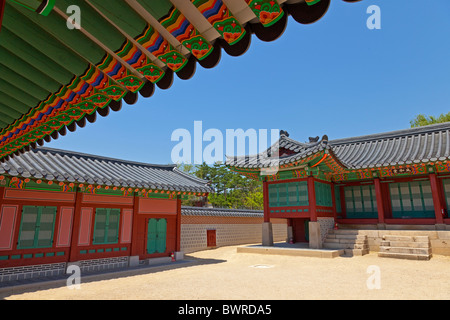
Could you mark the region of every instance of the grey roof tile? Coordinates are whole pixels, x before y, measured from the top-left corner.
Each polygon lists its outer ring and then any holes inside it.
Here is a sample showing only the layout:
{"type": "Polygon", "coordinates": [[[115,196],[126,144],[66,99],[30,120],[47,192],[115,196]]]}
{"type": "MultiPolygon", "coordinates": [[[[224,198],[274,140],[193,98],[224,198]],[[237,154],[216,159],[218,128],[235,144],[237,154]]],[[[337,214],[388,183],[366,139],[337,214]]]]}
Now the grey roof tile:
{"type": "Polygon", "coordinates": [[[220,208],[196,207],[182,206],[181,210],[181,214],[185,216],[210,216],[233,217],[263,217],[263,210],[236,209],[220,208]]]}
{"type": "MultiPolygon", "coordinates": [[[[450,122],[445,123],[375,134],[335,140],[324,140],[314,143],[302,143],[282,135],[272,148],[282,147],[297,152],[279,159],[279,165],[299,160],[317,152],[327,149],[346,167],[350,169],[372,168],[395,165],[448,160],[450,156],[450,122]]],[[[227,157],[226,165],[247,168],[259,168],[268,167],[270,158],[266,151],[257,155],[238,157],[227,157]]]]}
{"type": "Polygon", "coordinates": [[[40,179],[95,184],[101,185],[131,187],[177,191],[200,192],[213,192],[212,188],[208,186],[207,181],[192,176],[177,169],[175,165],[159,165],[129,161],[57,149],[40,147],[29,151],[8,160],[0,165],[0,173],[15,176],[40,179]]]}

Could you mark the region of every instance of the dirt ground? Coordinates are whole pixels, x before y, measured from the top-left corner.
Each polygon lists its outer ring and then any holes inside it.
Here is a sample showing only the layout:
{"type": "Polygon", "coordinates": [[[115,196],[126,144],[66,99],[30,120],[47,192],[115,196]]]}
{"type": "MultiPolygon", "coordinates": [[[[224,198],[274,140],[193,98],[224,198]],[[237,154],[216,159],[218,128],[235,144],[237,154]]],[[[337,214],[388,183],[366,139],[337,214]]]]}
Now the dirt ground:
{"type": "Polygon", "coordinates": [[[95,300],[99,299],[122,300],[135,299],[162,300],[260,300],[343,299],[347,300],[352,299],[450,299],[450,257],[434,255],[430,261],[417,261],[380,258],[373,252],[364,256],[329,258],[296,257],[290,256],[237,253],[235,245],[193,253],[184,257],[192,262],[132,272],[126,275],[105,276],[84,282],[82,276],[80,289],[70,289],[66,286],[2,297],[9,300],[95,300]]]}

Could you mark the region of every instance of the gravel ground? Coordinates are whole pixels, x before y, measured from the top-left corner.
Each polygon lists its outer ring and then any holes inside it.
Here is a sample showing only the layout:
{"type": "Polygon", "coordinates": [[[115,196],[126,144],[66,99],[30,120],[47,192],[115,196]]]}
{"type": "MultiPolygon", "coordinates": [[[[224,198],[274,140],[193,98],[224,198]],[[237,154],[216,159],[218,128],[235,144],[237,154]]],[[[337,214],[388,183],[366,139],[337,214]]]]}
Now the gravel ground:
{"type": "Polygon", "coordinates": [[[95,300],[100,299],[123,300],[134,299],[163,300],[267,300],[336,299],[340,300],[359,299],[422,299],[450,299],[450,257],[434,255],[430,261],[419,261],[379,258],[375,252],[362,256],[333,258],[333,259],[241,253],[236,253],[236,245],[192,253],[184,257],[192,263],[156,268],[120,276],[104,275],[93,281],[84,282],[82,277],[80,289],[71,289],[62,287],[7,296],[2,298],[13,300],[95,300]],[[380,275],[379,282],[373,281],[376,274],[380,275]]]}

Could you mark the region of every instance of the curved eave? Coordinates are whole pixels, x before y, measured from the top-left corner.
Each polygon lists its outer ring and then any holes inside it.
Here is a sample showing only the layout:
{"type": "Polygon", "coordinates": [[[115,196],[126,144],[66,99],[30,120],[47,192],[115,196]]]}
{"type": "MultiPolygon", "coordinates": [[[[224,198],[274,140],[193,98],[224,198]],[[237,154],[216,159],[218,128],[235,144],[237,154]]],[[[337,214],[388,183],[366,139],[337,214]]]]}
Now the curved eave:
{"type": "Polygon", "coordinates": [[[4,161],[66,134],[95,121],[97,115],[106,116],[112,111],[120,111],[123,101],[130,105],[136,103],[139,97],[151,98],[157,87],[164,90],[171,87],[175,75],[185,81],[194,75],[197,64],[205,68],[213,68],[219,63],[222,51],[234,57],[244,54],[250,46],[252,34],[264,41],[273,41],[282,35],[286,27],[288,14],[298,23],[309,24],[321,19],[328,10],[330,0],[311,1],[293,0],[267,1],[273,11],[268,14],[252,1],[242,0],[197,0],[192,2],[177,0],[165,3],[171,7],[167,14],[158,13],[158,5],[148,0],[124,1],[119,4],[105,8],[103,3],[96,0],[80,3],[83,14],[82,29],[70,30],[75,40],[67,36],[65,0],[60,0],[47,16],[41,16],[5,0],[0,0],[0,5],[6,4],[1,28],[0,38],[7,35],[19,45],[28,46],[40,58],[30,57],[26,50],[15,50],[10,41],[0,42],[6,55],[15,55],[11,61],[2,61],[0,67],[12,71],[0,78],[11,85],[0,89],[0,113],[3,117],[0,126],[0,159],[4,161]],[[54,53],[47,49],[52,46],[46,41],[60,45],[54,53]],[[224,23],[234,27],[233,32],[224,32],[224,23]],[[73,73],[76,68],[82,68],[84,63],[86,67],[85,72],[73,73]],[[21,87],[21,79],[30,85],[21,87]],[[167,50],[162,52],[161,43],[167,50]],[[120,19],[121,14],[129,19],[120,19]],[[72,109],[76,111],[76,115],[71,114],[72,109]]]}

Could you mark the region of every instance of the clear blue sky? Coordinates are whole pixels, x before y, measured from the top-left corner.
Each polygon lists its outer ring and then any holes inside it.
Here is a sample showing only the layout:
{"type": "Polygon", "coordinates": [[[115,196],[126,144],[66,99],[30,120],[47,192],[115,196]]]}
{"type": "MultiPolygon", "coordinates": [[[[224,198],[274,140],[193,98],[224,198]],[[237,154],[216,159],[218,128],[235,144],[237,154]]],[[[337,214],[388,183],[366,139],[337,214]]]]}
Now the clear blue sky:
{"type": "Polygon", "coordinates": [[[311,136],[328,135],[330,139],[342,138],[408,128],[410,120],[420,113],[435,115],[450,112],[450,0],[364,0],[358,3],[346,3],[340,0],[332,0],[327,15],[313,25],[301,25],[290,18],[285,33],[274,42],[266,43],[253,36],[251,48],[241,57],[230,57],[223,51],[221,62],[213,69],[204,69],[198,65],[194,77],[186,81],[175,77],[173,86],[166,91],[157,89],[153,96],[147,99],[140,97],[138,103],[130,106],[124,103],[122,110],[103,118],[98,116],[96,122],[45,145],[45,146],[137,161],[162,164],[171,163],[171,150],[178,143],[170,141],[172,132],[181,127],[193,132],[194,121],[203,121],[203,129],[216,128],[225,133],[225,129],[286,129],[294,140],[305,141],[311,136]],[[367,8],[374,4],[381,8],[381,30],[369,30],[366,26],[367,8]]]}

